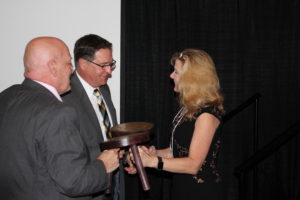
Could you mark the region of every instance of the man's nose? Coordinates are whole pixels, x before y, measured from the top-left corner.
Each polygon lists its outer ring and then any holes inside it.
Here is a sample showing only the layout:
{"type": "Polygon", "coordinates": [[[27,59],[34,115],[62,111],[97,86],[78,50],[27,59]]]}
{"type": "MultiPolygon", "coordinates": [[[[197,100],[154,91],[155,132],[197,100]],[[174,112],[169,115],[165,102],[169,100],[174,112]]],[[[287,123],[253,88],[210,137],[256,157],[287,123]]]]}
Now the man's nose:
{"type": "Polygon", "coordinates": [[[111,67],[109,66],[105,66],[104,70],[105,68],[105,70],[108,74],[112,74],[113,71],[111,67]]]}

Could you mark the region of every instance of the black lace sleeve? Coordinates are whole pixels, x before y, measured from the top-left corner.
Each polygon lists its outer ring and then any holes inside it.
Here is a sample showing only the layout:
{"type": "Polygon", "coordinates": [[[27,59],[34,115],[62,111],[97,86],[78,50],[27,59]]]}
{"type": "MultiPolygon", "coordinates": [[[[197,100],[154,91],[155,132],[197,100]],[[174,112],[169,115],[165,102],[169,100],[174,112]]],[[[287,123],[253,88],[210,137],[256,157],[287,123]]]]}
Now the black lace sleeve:
{"type": "Polygon", "coordinates": [[[220,113],[221,113],[218,109],[212,106],[208,106],[210,107],[206,107],[199,109],[199,111],[193,116],[197,117],[204,113],[208,113],[213,115],[221,121],[222,117],[220,113]]]}

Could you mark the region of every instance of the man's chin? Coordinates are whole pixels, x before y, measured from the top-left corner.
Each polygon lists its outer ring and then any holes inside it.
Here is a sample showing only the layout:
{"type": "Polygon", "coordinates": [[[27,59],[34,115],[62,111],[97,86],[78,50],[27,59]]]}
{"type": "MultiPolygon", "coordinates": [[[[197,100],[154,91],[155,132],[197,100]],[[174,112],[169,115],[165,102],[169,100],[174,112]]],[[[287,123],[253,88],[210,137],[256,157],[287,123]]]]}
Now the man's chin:
{"type": "Polygon", "coordinates": [[[99,87],[103,85],[106,85],[108,80],[107,78],[106,80],[104,80],[100,82],[99,82],[98,86],[99,84],[99,87]]]}

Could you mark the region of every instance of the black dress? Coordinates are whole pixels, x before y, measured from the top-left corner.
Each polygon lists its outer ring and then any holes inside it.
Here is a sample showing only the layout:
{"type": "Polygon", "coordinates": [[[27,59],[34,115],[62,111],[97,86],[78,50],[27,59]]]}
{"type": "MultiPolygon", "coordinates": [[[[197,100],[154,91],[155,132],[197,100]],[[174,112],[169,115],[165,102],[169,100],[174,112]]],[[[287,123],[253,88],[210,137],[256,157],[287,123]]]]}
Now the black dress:
{"type": "MultiPolygon", "coordinates": [[[[206,200],[220,200],[221,198],[220,191],[221,187],[220,186],[221,178],[217,168],[217,158],[220,145],[220,132],[218,128],[215,134],[208,153],[206,158],[198,173],[196,175],[186,174],[182,174],[174,173],[172,181],[172,200],[189,200],[189,199],[193,200],[197,199],[206,200]]],[[[173,122],[173,132],[171,142],[173,150],[173,154],[174,158],[183,157],[188,157],[189,149],[194,129],[195,119],[199,116],[204,113],[209,113],[215,116],[219,119],[221,118],[215,110],[211,107],[208,107],[203,109],[193,116],[196,118],[190,121],[186,119],[182,116],[182,110],[178,113],[173,122]]]]}

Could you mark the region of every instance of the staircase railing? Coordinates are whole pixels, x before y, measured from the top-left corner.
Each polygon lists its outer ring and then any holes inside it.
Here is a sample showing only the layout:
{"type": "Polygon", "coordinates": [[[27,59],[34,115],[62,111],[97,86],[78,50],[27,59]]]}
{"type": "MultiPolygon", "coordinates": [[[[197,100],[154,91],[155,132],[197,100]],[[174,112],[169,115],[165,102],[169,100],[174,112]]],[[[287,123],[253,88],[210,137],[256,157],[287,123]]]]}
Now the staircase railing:
{"type": "MultiPolygon", "coordinates": [[[[239,199],[242,200],[246,199],[246,173],[253,168],[257,167],[258,164],[269,156],[273,153],[278,149],[284,145],[293,138],[300,133],[300,120],[299,120],[291,126],[285,131],[270,142],[259,150],[259,151],[255,152],[254,155],[249,158],[244,162],[240,165],[235,168],[235,174],[237,177],[239,181],[239,199]]],[[[255,185],[256,184],[258,183],[253,181],[255,185]]]]}
{"type": "MultiPolygon", "coordinates": [[[[223,119],[223,123],[225,123],[238,114],[246,108],[254,103],[255,103],[255,111],[258,111],[258,107],[259,99],[261,98],[261,94],[260,93],[256,93],[244,102],[238,106],[233,110],[226,114],[223,119]]],[[[259,112],[255,112],[256,114],[259,112]]]]}
{"type": "MultiPolygon", "coordinates": [[[[258,149],[258,132],[259,128],[258,124],[259,108],[259,99],[261,98],[261,94],[260,93],[256,93],[244,102],[238,106],[233,110],[228,113],[224,116],[223,121],[224,124],[241,112],[245,109],[249,107],[250,105],[255,104],[254,108],[253,133],[253,151],[255,154],[258,149]]],[[[254,197],[258,194],[256,194],[257,188],[257,184],[254,184],[255,183],[257,182],[258,178],[258,172],[257,167],[254,167],[253,174],[253,195],[254,197]]]]}

